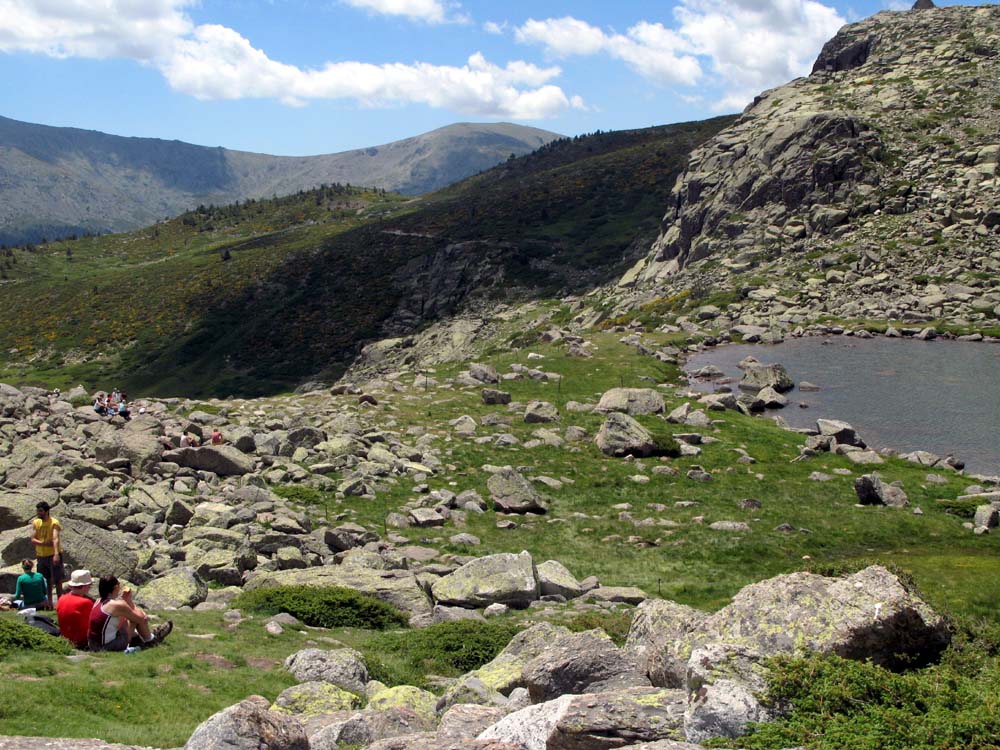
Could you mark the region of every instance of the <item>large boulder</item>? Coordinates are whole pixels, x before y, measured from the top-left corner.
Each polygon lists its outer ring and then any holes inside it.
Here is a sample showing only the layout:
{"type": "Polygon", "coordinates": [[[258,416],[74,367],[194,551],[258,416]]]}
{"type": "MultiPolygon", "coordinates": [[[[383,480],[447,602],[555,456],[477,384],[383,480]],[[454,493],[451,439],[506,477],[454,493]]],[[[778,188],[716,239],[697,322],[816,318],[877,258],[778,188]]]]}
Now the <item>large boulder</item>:
{"type": "Polygon", "coordinates": [[[338,750],[342,748],[365,747],[377,741],[434,730],[434,723],[406,708],[394,707],[383,710],[368,709],[355,712],[345,718],[326,725],[310,737],[310,750],[338,750]]]}
{"type": "Polygon", "coordinates": [[[738,737],[745,734],[750,724],[770,721],[775,717],[761,702],[769,687],[766,660],[762,654],[751,648],[723,643],[714,643],[694,649],[689,659],[687,669],[687,688],[689,700],[685,716],[685,735],[691,742],[702,742],[715,737],[738,737]]]}
{"type": "Polygon", "coordinates": [[[686,672],[686,658],[681,658],[675,653],[674,644],[685,639],[690,634],[700,629],[709,614],[668,600],[657,600],[649,599],[639,604],[633,617],[624,648],[636,655],[641,669],[648,675],[653,685],[661,687],[680,688],[685,686],[686,672]]]}
{"type": "Polygon", "coordinates": [[[855,479],[854,486],[859,502],[864,505],[885,505],[900,508],[908,506],[910,501],[901,486],[884,482],[877,473],[860,475],[855,479]]]}
{"type": "Polygon", "coordinates": [[[613,388],[603,394],[595,410],[602,412],[620,412],[632,415],[643,415],[664,413],[665,407],[662,395],[653,389],[643,388],[613,388]]]}
{"type": "Polygon", "coordinates": [[[544,500],[540,494],[523,475],[513,469],[505,468],[492,475],[486,483],[497,512],[512,513],[544,513],[547,508],[544,500]]]}
{"type": "Polygon", "coordinates": [[[176,463],[181,466],[206,471],[210,471],[220,476],[244,475],[253,472],[253,459],[232,446],[224,445],[193,448],[181,448],[164,452],[161,460],[176,463]]]}
{"type": "Polygon", "coordinates": [[[523,419],[527,423],[544,423],[557,422],[560,418],[559,413],[555,405],[549,402],[541,401],[532,401],[526,405],[523,419]]]}
{"type": "Polygon", "coordinates": [[[541,703],[566,694],[596,693],[628,687],[649,687],[650,683],[647,677],[641,673],[635,656],[618,648],[601,629],[563,635],[553,642],[524,667],[523,676],[532,702],[541,703]]]}
{"type": "Polygon", "coordinates": [[[306,733],[301,723],[293,717],[269,710],[270,702],[260,696],[253,696],[215,714],[197,727],[185,746],[183,750],[262,750],[309,750],[310,746],[306,733]]]}
{"type": "Polygon", "coordinates": [[[861,439],[856,430],[848,423],[840,420],[824,419],[817,419],[817,429],[820,436],[832,438],[837,444],[844,445],[848,445],[863,448],[867,447],[865,442],[861,439]]]}
{"type": "Polygon", "coordinates": [[[482,700],[471,701],[464,698],[472,692],[463,688],[463,683],[476,680],[483,689],[507,696],[514,690],[526,686],[523,673],[526,666],[557,638],[570,633],[567,628],[545,622],[540,622],[516,634],[504,649],[490,662],[464,676],[459,683],[448,689],[438,706],[450,706],[460,703],[484,703],[482,700]]]}
{"type": "Polygon", "coordinates": [[[539,583],[539,588],[541,596],[552,595],[562,596],[567,599],[572,599],[580,596],[586,591],[566,567],[557,561],[550,560],[537,565],[536,572],[539,583]]]}
{"type": "Polygon", "coordinates": [[[657,633],[645,640],[655,641],[657,647],[646,651],[648,673],[672,673],[672,666],[689,658],[693,649],[704,644],[718,642],[749,648],[765,656],[827,653],[889,667],[933,661],[951,642],[947,621],[913,593],[900,579],[881,566],[871,566],[848,577],[831,578],[808,573],[796,573],[780,576],[747,586],[738,593],[729,605],[707,617],[685,634],[669,627],[666,638],[657,633]]]}
{"type": "Polygon", "coordinates": [[[154,610],[177,609],[183,607],[194,607],[207,599],[208,587],[204,580],[190,567],[174,568],[143,585],[138,593],[137,598],[142,606],[154,610]]]}
{"type": "Polygon", "coordinates": [[[653,456],[657,451],[657,445],[651,434],[644,427],[631,417],[625,414],[617,412],[610,412],[595,439],[597,447],[606,455],[617,457],[629,455],[640,457],[653,456]]]}
{"type": "Polygon", "coordinates": [[[453,572],[437,580],[431,587],[432,596],[438,604],[460,606],[470,608],[482,608],[494,603],[499,603],[514,607],[525,607],[539,597],[539,587],[533,562],[530,554],[524,551],[519,554],[503,553],[474,559],[453,572]]]}
{"type": "Polygon", "coordinates": [[[345,648],[330,650],[307,648],[294,653],[287,657],[284,664],[287,670],[300,681],[326,682],[356,694],[362,694],[368,679],[368,671],[361,654],[353,649],[345,648]]]}
{"type": "Polygon", "coordinates": [[[120,578],[130,580],[135,574],[139,559],[137,552],[130,548],[130,537],[120,532],[112,532],[78,519],[61,519],[63,533],[64,563],[67,571],[78,568],[85,568],[103,575],[114,575],[120,578]]]}
{"type": "Polygon", "coordinates": [[[566,695],[544,703],[533,705],[510,714],[480,734],[479,739],[497,740],[521,745],[528,750],[601,750],[665,739],[680,741],[684,739],[683,719],[687,698],[687,691],[650,688],[630,688],[622,690],[583,695],[566,695]]]}
{"type": "Polygon", "coordinates": [[[311,568],[287,570],[254,574],[247,582],[245,588],[251,590],[262,587],[287,585],[324,587],[343,586],[375,597],[390,604],[411,617],[431,614],[432,606],[423,589],[412,572],[405,570],[382,570],[359,566],[324,566],[311,568]]]}
{"type": "MultiPolygon", "coordinates": [[[[0,491],[0,532],[12,529],[25,529],[36,516],[36,504],[44,500],[54,507],[59,503],[59,493],[52,489],[18,490],[0,491]]],[[[60,510],[56,509],[52,513],[58,516],[60,510]]]]}
{"type": "Polygon", "coordinates": [[[348,711],[358,708],[361,702],[360,696],[328,682],[322,681],[307,681],[287,688],[280,693],[271,709],[280,713],[293,714],[303,718],[326,715],[340,711],[348,711]]]}
{"type": "Polygon", "coordinates": [[[790,390],[794,387],[794,382],[781,364],[772,364],[770,365],[751,365],[744,369],[743,375],[739,383],[740,389],[756,393],[765,388],[770,387],[779,393],[783,393],[790,390]]]}

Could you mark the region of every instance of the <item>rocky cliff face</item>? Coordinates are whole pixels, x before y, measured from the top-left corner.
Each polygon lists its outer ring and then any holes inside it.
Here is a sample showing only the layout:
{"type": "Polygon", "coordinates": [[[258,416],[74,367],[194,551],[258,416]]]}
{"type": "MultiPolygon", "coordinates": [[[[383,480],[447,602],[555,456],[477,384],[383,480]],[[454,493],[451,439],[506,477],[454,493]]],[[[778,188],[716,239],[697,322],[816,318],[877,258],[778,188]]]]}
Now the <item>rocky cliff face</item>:
{"type": "Polygon", "coordinates": [[[910,320],[945,318],[984,323],[993,319],[1000,296],[992,276],[1000,270],[1000,182],[997,177],[1000,132],[1000,6],[884,12],[842,29],[822,50],[811,75],[760,95],[736,123],[693,153],[688,170],[678,178],[658,238],[647,255],[619,282],[620,310],[699,286],[738,293],[743,300],[727,309],[730,323],[747,316],[771,316],[800,324],[821,315],[910,320]]]}

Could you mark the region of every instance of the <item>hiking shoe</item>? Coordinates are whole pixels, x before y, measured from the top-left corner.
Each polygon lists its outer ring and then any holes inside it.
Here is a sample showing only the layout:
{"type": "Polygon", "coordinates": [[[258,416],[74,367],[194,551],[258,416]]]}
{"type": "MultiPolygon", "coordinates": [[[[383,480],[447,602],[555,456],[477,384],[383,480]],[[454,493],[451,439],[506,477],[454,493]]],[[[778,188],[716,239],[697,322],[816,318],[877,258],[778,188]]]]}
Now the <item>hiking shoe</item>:
{"type": "Polygon", "coordinates": [[[152,633],[152,640],[149,645],[158,645],[172,632],[173,626],[173,622],[168,620],[167,622],[156,627],[152,633]]]}

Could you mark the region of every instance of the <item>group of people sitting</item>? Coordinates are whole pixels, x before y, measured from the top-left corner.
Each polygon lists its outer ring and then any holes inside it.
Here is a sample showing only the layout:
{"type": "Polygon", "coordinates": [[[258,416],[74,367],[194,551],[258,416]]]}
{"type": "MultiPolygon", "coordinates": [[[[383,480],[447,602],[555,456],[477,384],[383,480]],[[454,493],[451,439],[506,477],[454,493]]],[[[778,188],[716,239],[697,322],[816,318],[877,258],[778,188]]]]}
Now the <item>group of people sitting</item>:
{"type": "MultiPolygon", "coordinates": [[[[123,587],[114,575],[102,576],[98,582],[98,599],[91,598],[90,592],[94,582],[89,570],[81,569],[72,572],[64,593],[57,599],[56,610],[59,634],[80,649],[92,651],[124,651],[129,648],[146,648],[159,645],[173,629],[172,620],[151,629],[148,616],[134,603],[132,589],[123,587]]],[[[22,561],[24,574],[17,579],[15,596],[22,611],[30,607],[45,607],[48,603],[48,584],[42,575],[33,571],[34,561],[26,559],[22,561]]]]}
{"type": "Polygon", "coordinates": [[[93,408],[98,415],[111,417],[116,416],[120,416],[126,420],[130,419],[131,414],[127,404],[127,395],[116,388],[109,394],[99,392],[95,397],[93,408]]]}
{"type": "Polygon", "coordinates": [[[103,576],[98,583],[98,597],[96,601],[89,596],[93,583],[90,570],[82,569],[73,571],[63,593],[62,583],[65,579],[63,562],[62,529],[60,522],[51,515],[51,506],[45,501],[36,503],[36,516],[31,525],[31,542],[35,548],[38,572],[32,559],[22,560],[23,573],[16,581],[14,599],[21,612],[33,609],[49,609],[55,604],[59,629],[50,631],[66,638],[79,648],[95,651],[123,651],[131,647],[145,647],[157,645],[171,632],[173,626],[171,620],[151,630],[148,616],[134,603],[131,588],[122,588],[117,578],[112,575],[103,576]]]}

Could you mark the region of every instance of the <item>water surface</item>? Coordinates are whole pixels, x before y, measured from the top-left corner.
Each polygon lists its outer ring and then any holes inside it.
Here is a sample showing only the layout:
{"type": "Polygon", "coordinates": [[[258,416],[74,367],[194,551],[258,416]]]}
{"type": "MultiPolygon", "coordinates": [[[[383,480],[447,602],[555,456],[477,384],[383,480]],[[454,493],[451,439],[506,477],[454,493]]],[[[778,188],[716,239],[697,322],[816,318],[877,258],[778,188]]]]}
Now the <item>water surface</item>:
{"type": "MultiPolygon", "coordinates": [[[[814,427],[817,417],[840,419],[850,422],[871,447],[891,447],[903,452],[921,449],[943,456],[950,453],[966,462],[967,471],[1000,475],[1000,346],[985,343],[877,338],[866,339],[837,336],[793,339],[775,346],[735,345],[715,348],[688,359],[688,372],[712,363],[733,379],[734,391],[741,373],[736,364],[750,354],[763,363],[782,363],[795,383],[805,380],[820,386],[819,392],[790,391],[788,408],[768,412],[781,415],[793,427],[814,427]]],[[[711,382],[695,384],[700,390],[714,390],[711,382]]]]}

